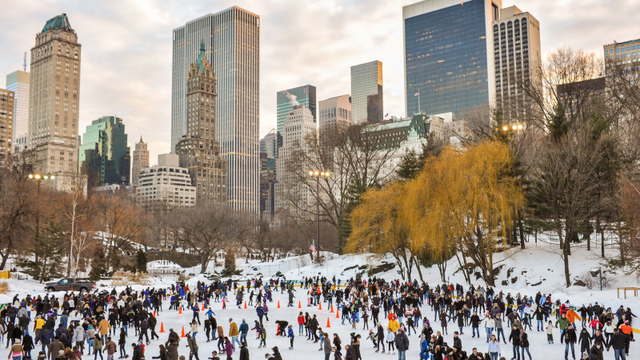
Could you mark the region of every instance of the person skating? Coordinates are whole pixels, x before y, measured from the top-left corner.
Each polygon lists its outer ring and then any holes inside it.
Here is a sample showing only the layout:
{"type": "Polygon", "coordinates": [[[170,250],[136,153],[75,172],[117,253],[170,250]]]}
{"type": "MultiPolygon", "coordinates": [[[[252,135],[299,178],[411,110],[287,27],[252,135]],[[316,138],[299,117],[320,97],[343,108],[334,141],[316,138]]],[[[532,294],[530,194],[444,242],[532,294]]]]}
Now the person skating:
{"type": "Polygon", "coordinates": [[[295,336],[294,333],[292,326],[293,325],[288,325],[288,328],[287,335],[290,340],[290,345],[289,349],[292,350],[293,348],[295,336]]]}
{"type": "Polygon", "coordinates": [[[577,335],[571,324],[569,323],[564,331],[561,336],[561,343],[564,339],[565,345],[565,360],[568,360],[568,356],[569,348],[571,349],[572,359],[576,360],[575,353],[575,345],[577,341],[577,335]]]}

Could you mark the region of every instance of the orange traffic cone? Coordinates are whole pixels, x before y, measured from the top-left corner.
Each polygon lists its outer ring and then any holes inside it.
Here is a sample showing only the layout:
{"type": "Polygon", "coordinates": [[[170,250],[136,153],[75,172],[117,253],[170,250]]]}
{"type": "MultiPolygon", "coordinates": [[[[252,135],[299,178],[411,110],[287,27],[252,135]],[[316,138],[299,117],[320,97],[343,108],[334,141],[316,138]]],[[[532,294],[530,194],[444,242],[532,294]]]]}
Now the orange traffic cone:
{"type": "Polygon", "coordinates": [[[331,304],[330,313],[333,313],[334,311],[333,304],[331,304]]]}
{"type": "Polygon", "coordinates": [[[337,309],[336,312],[336,318],[340,318],[339,315],[339,309],[337,309]]]}
{"type": "Polygon", "coordinates": [[[202,306],[202,311],[205,311],[205,305],[203,301],[202,306]]]}
{"type": "Polygon", "coordinates": [[[154,309],[153,315],[154,319],[156,316],[156,312],[154,309]]]}
{"type": "Polygon", "coordinates": [[[163,322],[161,322],[161,325],[159,333],[160,331],[160,333],[164,333],[165,332],[163,324],[163,322]]]}
{"type": "Polygon", "coordinates": [[[318,310],[322,310],[322,306],[320,301],[319,303],[319,307],[318,310]]]}
{"type": "Polygon", "coordinates": [[[182,306],[180,306],[179,309],[179,314],[182,314],[182,306]]]}
{"type": "Polygon", "coordinates": [[[280,307],[280,303],[278,300],[277,305],[278,310],[280,307]]]}
{"type": "Polygon", "coordinates": [[[327,323],[326,328],[330,328],[331,327],[330,322],[329,316],[327,319],[327,323]]]}
{"type": "Polygon", "coordinates": [[[299,299],[299,303],[298,308],[301,308],[301,302],[299,299]]]}
{"type": "Polygon", "coordinates": [[[182,326],[181,337],[183,337],[184,339],[185,335],[184,326],[182,326]]]}
{"type": "Polygon", "coordinates": [[[247,304],[245,300],[244,305],[244,309],[247,309],[247,304]]]}

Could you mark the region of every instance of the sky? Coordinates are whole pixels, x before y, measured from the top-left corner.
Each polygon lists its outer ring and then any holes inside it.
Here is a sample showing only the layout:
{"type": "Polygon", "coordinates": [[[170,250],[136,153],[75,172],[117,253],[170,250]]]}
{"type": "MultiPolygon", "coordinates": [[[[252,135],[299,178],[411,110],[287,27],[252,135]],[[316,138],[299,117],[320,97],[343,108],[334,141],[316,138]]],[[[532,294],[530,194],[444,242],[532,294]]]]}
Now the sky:
{"type": "MultiPolygon", "coordinates": [[[[151,151],[151,165],[156,163],[157,155],[170,151],[172,30],[208,13],[215,13],[235,5],[261,16],[260,93],[260,137],[276,126],[276,95],[278,91],[308,84],[316,85],[318,100],[350,93],[350,66],[375,60],[383,62],[384,113],[404,117],[404,83],[402,21],[402,7],[416,2],[408,0],[101,0],[0,0],[0,22],[4,25],[0,41],[0,87],[5,87],[6,74],[22,69],[23,52],[29,53],[35,42],[35,37],[48,19],[61,13],[66,13],[82,44],[80,111],[80,129],[82,133],[91,121],[105,115],[115,115],[123,118],[131,149],[142,135],[151,151]]],[[[540,21],[543,58],[563,46],[601,54],[603,44],[640,38],[640,22],[634,14],[640,14],[640,0],[503,0],[503,7],[517,5],[521,10],[529,12],[540,21]]]]}

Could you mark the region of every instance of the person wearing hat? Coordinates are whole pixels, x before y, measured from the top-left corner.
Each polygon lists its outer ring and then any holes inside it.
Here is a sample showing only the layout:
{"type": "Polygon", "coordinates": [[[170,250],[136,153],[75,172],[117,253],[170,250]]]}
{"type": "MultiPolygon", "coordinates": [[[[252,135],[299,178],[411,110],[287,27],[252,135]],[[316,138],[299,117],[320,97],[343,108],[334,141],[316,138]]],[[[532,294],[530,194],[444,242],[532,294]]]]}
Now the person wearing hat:
{"type": "Polygon", "coordinates": [[[270,360],[275,360],[275,358],[268,353],[265,353],[265,359],[270,360]]]}
{"type": "Polygon", "coordinates": [[[217,351],[212,351],[212,356],[207,359],[212,360],[220,360],[220,357],[219,359],[217,351]]]}
{"type": "Polygon", "coordinates": [[[395,345],[398,352],[398,360],[406,360],[406,351],[408,350],[409,346],[409,340],[407,336],[402,328],[400,328],[396,337],[395,338],[395,345]]]}
{"type": "Polygon", "coordinates": [[[626,354],[625,350],[627,341],[627,336],[621,332],[620,332],[618,328],[615,328],[611,337],[609,343],[607,347],[607,352],[613,346],[615,359],[619,359],[626,360],[626,354]]]}
{"type": "Polygon", "coordinates": [[[241,344],[240,355],[239,360],[249,360],[249,353],[246,342],[242,342],[241,344]]]}

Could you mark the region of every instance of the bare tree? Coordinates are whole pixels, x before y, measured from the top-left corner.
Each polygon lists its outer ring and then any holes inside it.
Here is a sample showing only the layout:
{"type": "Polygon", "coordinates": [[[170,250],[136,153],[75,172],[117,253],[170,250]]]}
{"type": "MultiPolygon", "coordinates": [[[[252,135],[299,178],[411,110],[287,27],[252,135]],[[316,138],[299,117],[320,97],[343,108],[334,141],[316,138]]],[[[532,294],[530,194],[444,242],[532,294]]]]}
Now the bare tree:
{"type": "MultiPolygon", "coordinates": [[[[349,226],[349,212],[359,201],[360,197],[367,189],[378,186],[385,181],[387,176],[393,176],[394,172],[385,175],[382,170],[386,163],[394,154],[396,149],[385,147],[368,134],[367,129],[362,125],[355,125],[350,127],[345,131],[338,130],[334,132],[322,134],[318,142],[315,137],[307,138],[305,146],[293,151],[292,155],[286,166],[288,172],[294,175],[294,185],[303,186],[315,202],[319,202],[321,210],[321,220],[330,224],[341,233],[337,249],[342,249],[348,237],[348,232],[340,231],[349,226]],[[321,170],[330,172],[330,176],[326,178],[320,178],[318,187],[315,178],[311,178],[308,174],[308,170],[321,170]]],[[[315,214],[315,206],[291,201],[291,205],[306,219],[312,219],[315,214]]]]}
{"type": "Polygon", "coordinates": [[[216,252],[229,246],[233,239],[230,223],[234,215],[226,205],[216,204],[206,205],[181,209],[172,213],[172,217],[173,227],[177,229],[177,234],[174,234],[184,246],[190,248],[200,256],[201,264],[201,273],[205,273],[209,264],[215,257],[216,252]]]}

